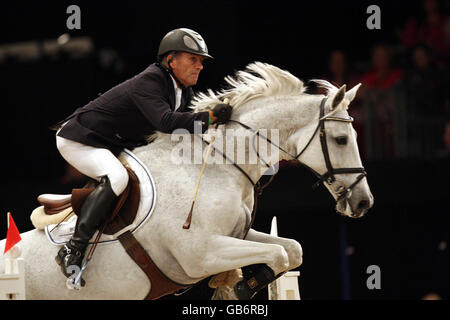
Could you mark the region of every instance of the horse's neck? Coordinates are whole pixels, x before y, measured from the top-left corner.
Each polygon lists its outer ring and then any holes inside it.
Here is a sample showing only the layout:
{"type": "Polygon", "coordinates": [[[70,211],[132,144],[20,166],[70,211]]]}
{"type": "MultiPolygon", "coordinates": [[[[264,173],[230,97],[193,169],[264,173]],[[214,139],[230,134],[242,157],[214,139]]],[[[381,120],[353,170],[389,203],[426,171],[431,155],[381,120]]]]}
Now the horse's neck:
{"type": "Polygon", "coordinates": [[[298,129],[307,126],[313,122],[318,118],[319,110],[319,102],[323,96],[303,94],[299,96],[273,97],[268,97],[256,99],[249,102],[237,110],[236,114],[233,114],[233,118],[250,126],[255,129],[262,129],[260,128],[273,129],[275,128],[281,131],[292,131],[293,128],[298,129]]]}
{"type": "MultiPolygon", "coordinates": [[[[286,153],[277,148],[276,158],[264,159],[269,163],[273,165],[282,160],[292,160],[292,156],[298,152],[294,149],[294,145],[288,143],[290,136],[295,132],[300,132],[304,130],[306,134],[301,134],[301,139],[309,139],[311,128],[316,127],[319,116],[319,109],[318,107],[323,96],[304,94],[300,96],[274,97],[270,97],[255,99],[238,109],[232,118],[256,130],[266,129],[268,133],[273,132],[277,138],[277,141],[271,140],[273,142],[283,150],[289,152],[286,153]]],[[[249,174],[255,182],[260,179],[267,167],[264,163],[258,161],[258,164],[251,164],[242,166],[249,174]]],[[[232,122],[227,127],[242,131],[246,131],[239,125],[232,122]]],[[[249,145],[246,151],[247,155],[253,151],[249,145]]],[[[265,146],[273,151],[274,145],[265,146]]]]}
{"type": "Polygon", "coordinates": [[[237,120],[255,129],[278,129],[282,135],[288,135],[295,131],[301,130],[312,124],[317,122],[319,113],[319,104],[323,96],[303,94],[299,96],[271,97],[256,99],[249,102],[248,105],[242,106],[238,111],[236,115],[237,120]]]}
{"type": "MultiPolygon", "coordinates": [[[[273,141],[280,147],[290,153],[288,154],[283,152],[274,147],[278,152],[278,158],[273,158],[271,152],[274,145],[267,145],[271,155],[263,160],[271,165],[275,164],[281,160],[291,160],[291,155],[296,153],[295,147],[288,144],[289,137],[295,132],[305,130],[305,135],[301,134],[301,139],[308,139],[310,135],[308,129],[317,123],[319,111],[318,107],[320,96],[304,95],[300,97],[271,97],[254,99],[233,112],[232,119],[236,120],[256,130],[260,129],[277,130],[278,134],[278,141],[273,141]]],[[[159,138],[153,143],[141,149],[145,158],[145,162],[158,162],[162,166],[164,161],[171,160],[171,152],[178,142],[171,141],[171,134],[161,134],[159,138]]],[[[267,168],[264,162],[259,160],[254,163],[237,163],[242,170],[250,177],[253,183],[256,183],[264,174],[267,168]]],[[[221,126],[219,130],[226,130],[233,129],[236,135],[249,135],[252,140],[252,132],[233,122],[229,122],[226,126],[221,126]]],[[[201,151],[206,150],[206,144],[202,143],[194,143],[194,138],[191,134],[190,141],[191,155],[195,154],[194,148],[201,146],[201,151]]],[[[249,140],[245,147],[245,159],[251,159],[250,154],[255,152],[249,140]]],[[[241,184],[251,188],[248,179],[244,174],[239,174],[239,179],[243,180],[241,184]]],[[[236,154],[228,154],[224,152],[225,155],[233,160],[236,154]]],[[[229,163],[226,170],[237,170],[229,163]]],[[[210,137],[205,137],[205,140],[210,140],[210,137]]]]}

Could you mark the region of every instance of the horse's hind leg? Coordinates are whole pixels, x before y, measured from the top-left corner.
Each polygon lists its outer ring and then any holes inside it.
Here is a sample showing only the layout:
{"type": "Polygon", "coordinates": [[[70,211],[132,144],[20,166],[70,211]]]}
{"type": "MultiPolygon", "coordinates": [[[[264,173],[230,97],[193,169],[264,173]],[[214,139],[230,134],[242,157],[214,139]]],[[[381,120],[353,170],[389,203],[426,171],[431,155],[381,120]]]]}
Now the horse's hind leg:
{"type": "Polygon", "coordinates": [[[245,239],[246,240],[263,243],[274,244],[281,245],[286,250],[289,260],[289,265],[285,271],[293,269],[301,265],[302,263],[302,258],[303,254],[301,245],[295,240],[291,239],[273,236],[269,234],[250,229],[245,239]]]}

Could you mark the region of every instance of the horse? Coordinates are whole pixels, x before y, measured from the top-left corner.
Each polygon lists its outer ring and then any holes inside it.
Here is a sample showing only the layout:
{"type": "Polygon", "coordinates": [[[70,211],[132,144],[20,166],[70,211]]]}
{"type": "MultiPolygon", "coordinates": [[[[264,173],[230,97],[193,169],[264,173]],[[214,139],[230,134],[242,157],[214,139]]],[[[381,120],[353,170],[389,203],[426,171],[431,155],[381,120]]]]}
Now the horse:
{"type": "MultiPolygon", "coordinates": [[[[235,164],[231,160],[224,163],[206,163],[201,179],[189,228],[183,228],[203,164],[198,162],[180,164],[173,160],[173,150],[180,143],[170,135],[158,132],[151,137],[152,142],[133,150],[134,154],[146,165],[153,176],[158,194],[152,217],[133,234],[164,275],[176,283],[187,286],[191,286],[211,276],[253,265],[267,265],[277,276],[302,265],[302,247],[297,240],[274,236],[254,230],[250,224],[252,210],[255,204],[255,186],[269,167],[273,167],[282,160],[296,160],[312,170],[336,201],[336,212],[351,218],[362,217],[372,206],[374,201],[359,154],[355,131],[348,111],[349,105],[356,95],[359,85],[346,92],[345,85],[339,88],[323,80],[313,80],[326,89],[326,94],[308,94],[304,82],[287,71],[266,63],[252,62],[246,68],[224,78],[228,86],[217,91],[209,90],[196,94],[190,105],[194,112],[208,110],[227,99],[233,107],[231,120],[214,131],[215,137],[223,137],[228,129],[236,134],[257,137],[260,145],[266,142],[277,150],[263,159],[254,144],[245,144],[245,155],[256,155],[258,161],[235,164]],[[261,128],[276,132],[279,138],[271,140],[261,133],[261,128]]],[[[68,290],[66,280],[54,258],[59,248],[50,244],[43,231],[35,229],[21,234],[21,250],[26,262],[26,299],[143,299],[151,288],[152,284],[146,275],[128,255],[118,242],[96,248],[95,254],[83,274],[86,284],[81,290],[68,290]]],[[[233,291],[222,287],[216,289],[216,299],[238,299],[233,291]]],[[[212,133],[202,134],[202,152],[206,153],[207,138],[212,138],[212,133]]],[[[0,271],[4,269],[4,258],[0,256],[0,271]]],[[[196,140],[196,135],[187,133],[187,139],[196,140]]]]}

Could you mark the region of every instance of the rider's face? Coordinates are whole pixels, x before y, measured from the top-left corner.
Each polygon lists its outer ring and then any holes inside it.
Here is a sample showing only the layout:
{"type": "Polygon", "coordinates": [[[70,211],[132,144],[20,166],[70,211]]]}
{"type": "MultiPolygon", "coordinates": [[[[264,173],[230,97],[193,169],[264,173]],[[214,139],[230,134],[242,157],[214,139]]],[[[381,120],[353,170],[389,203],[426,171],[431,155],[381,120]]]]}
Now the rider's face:
{"type": "MultiPolygon", "coordinates": [[[[176,55],[175,55],[170,63],[173,72],[180,82],[186,87],[195,85],[197,83],[200,71],[203,69],[203,62],[205,57],[185,52],[180,52],[176,55]]],[[[169,54],[168,60],[171,58],[169,54]]]]}

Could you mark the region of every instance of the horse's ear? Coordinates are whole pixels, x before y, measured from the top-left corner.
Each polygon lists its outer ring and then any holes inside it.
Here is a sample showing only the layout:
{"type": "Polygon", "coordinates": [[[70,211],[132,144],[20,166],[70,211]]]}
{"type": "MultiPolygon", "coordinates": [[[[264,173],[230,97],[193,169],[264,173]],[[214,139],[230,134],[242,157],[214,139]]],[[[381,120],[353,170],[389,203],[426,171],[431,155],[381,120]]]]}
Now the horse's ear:
{"type": "Polygon", "coordinates": [[[349,101],[349,103],[354,99],[358,90],[361,85],[361,83],[359,83],[359,84],[355,86],[345,94],[345,98],[349,101]]]}
{"type": "Polygon", "coordinates": [[[344,84],[338,91],[335,96],[332,103],[332,109],[334,110],[343,100],[345,96],[346,90],[346,85],[344,84]]]}

